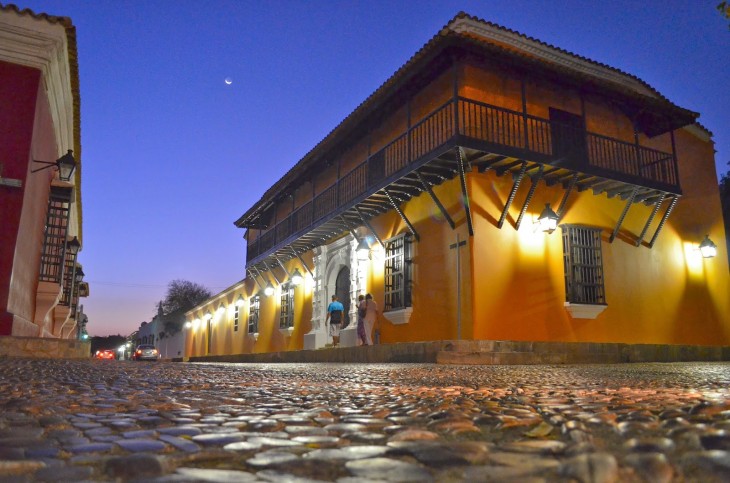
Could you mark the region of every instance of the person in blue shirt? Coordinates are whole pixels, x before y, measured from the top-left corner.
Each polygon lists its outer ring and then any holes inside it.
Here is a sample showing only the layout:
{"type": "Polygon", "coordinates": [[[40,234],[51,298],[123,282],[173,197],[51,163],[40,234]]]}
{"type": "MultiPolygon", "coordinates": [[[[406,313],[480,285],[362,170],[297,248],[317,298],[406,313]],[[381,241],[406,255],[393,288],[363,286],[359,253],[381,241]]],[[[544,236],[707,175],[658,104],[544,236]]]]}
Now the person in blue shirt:
{"type": "Polygon", "coordinates": [[[344,308],[343,304],[339,302],[336,295],[332,295],[332,301],[328,306],[327,311],[327,315],[325,323],[329,323],[329,334],[333,339],[333,347],[338,346],[339,342],[341,325],[344,318],[344,308]]]}

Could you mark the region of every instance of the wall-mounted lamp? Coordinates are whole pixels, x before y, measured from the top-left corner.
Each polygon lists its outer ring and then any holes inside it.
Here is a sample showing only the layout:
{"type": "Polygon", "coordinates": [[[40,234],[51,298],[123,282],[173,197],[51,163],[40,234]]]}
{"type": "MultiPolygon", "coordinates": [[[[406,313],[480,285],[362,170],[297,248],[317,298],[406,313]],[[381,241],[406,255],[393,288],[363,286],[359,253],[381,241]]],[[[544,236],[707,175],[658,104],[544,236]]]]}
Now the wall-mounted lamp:
{"type": "Polygon", "coordinates": [[[264,290],[264,294],[268,297],[273,295],[274,293],[274,288],[270,281],[268,283],[264,290]]]}
{"type": "Polygon", "coordinates": [[[235,303],[236,306],[240,307],[244,305],[245,301],[242,295],[240,293],[239,296],[235,303]]]}
{"type": "Polygon", "coordinates": [[[80,266],[79,265],[75,272],[75,281],[77,284],[81,283],[85,274],[80,266]]]}
{"type": "Polygon", "coordinates": [[[186,321],[184,325],[184,328],[187,330],[191,329],[193,325],[191,321],[186,321]]]}
{"type": "Polygon", "coordinates": [[[699,245],[699,249],[704,259],[705,258],[714,258],[717,254],[717,245],[710,239],[708,234],[706,236],[699,245]]]}
{"type": "Polygon", "coordinates": [[[73,151],[68,149],[68,153],[59,158],[54,162],[41,161],[37,160],[33,160],[34,163],[44,164],[45,166],[30,171],[33,173],[55,166],[58,170],[59,174],[59,180],[69,182],[76,166],[76,162],[73,156],[73,151]]]}
{"type": "Polygon", "coordinates": [[[299,268],[295,268],[295,269],[291,276],[290,280],[292,284],[296,286],[300,285],[303,281],[303,277],[301,273],[298,269],[299,268]]]}
{"type": "Polygon", "coordinates": [[[66,242],[66,248],[68,253],[73,256],[77,255],[80,249],[81,245],[76,236],[73,239],[66,242]]]}
{"type": "Polygon", "coordinates": [[[370,254],[370,246],[365,236],[360,240],[356,249],[356,253],[358,261],[365,261],[369,258],[370,254]]]}
{"type": "Polygon", "coordinates": [[[550,203],[546,203],[544,210],[541,213],[537,220],[539,224],[541,231],[550,234],[557,228],[557,224],[559,219],[558,215],[550,208],[550,203]]]}
{"type": "Polygon", "coordinates": [[[203,316],[203,320],[207,321],[211,319],[213,317],[210,311],[209,311],[203,316]]]}
{"type": "Polygon", "coordinates": [[[219,317],[223,315],[224,314],[226,309],[222,303],[220,303],[216,311],[216,315],[219,317]]]}

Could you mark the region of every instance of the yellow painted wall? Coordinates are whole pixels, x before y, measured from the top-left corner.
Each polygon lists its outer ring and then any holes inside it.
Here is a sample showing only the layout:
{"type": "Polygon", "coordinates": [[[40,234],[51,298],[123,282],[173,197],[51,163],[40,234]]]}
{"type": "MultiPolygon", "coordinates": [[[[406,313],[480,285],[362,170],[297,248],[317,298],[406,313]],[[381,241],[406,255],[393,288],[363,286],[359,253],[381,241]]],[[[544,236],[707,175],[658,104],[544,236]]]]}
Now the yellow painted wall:
{"type": "MultiPolygon", "coordinates": [[[[297,258],[284,263],[291,274],[296,267],[304,276],[305,282],[295,288],[294,301],[294,329],[291,336],[279,330],[280,300],[281,288],[274,283],[276,291],[270,298],[261,293],[258,339],[248,332],[249,305],[251,297],[261,292],[261,288],[251,279],[246,279],[243,284],[239,284],[213,297],[203,305],[186,314],[186,319],[190,321],[198,320],[200,322],[187,330],[185,357],[212,355],[256,353],[301,349],[303,345],[303,335],[311,330],[312,290],[311,278],[297,258]],[[240,307],[239,330],[234,332],[234,313],[233,306],[240,295],[244,297],[244,304],[240,307]],[[208,336],[207,323],[202,319],[208,311],[213,315],[211,350],[207,352],[207,340],[208,336]],[[221,302],[227,309],[220,317],[215,313],[221,302]]],[[[283,282],[286,278],[281,268],[276,268],[276,274],[283,282]]],[[[311,269],[312,264],[311,255],[306,254],[302,257],[311,269]]],[[[273,282],[272,276],[268,272],[263,275],[273,282]]],[[[265,286],[266,282],[258,278],[259,282],[265,286]]]]}

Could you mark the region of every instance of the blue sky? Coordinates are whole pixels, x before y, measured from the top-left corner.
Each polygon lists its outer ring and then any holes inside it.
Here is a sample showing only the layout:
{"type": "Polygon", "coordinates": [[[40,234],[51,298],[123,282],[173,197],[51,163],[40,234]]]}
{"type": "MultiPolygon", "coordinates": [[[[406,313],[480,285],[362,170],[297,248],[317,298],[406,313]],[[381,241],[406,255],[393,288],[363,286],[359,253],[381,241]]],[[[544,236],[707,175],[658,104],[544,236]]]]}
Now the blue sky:
{"type": "Polygon", "coordinates": [[[80,75],[83,182],[84,248],[80,256],[93,295],[83,301],[91,335],[129,334],[153,315],[169,281],[180,278],[198,282],[217,292],[244,277],[245,251],[243,232],[232,224],[271,185],[392,74],[460,10],[640,77],[676,104],[701,114],[700,122],[715,134],[718,176],[725,172],[730,158],[729,114],[730,110],[730,29],[714,7],[718,0],[698,1],[361,1],[76,1],[15,0],[19,7],[72,18],[77,30],[80,75]]]}

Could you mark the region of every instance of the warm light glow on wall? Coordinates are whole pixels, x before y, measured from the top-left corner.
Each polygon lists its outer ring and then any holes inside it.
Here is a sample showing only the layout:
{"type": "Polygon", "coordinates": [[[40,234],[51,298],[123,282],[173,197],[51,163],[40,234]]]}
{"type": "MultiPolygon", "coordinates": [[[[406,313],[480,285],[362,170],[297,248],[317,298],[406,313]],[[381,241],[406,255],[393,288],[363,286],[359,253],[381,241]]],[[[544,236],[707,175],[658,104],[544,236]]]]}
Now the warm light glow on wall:
{"type": "Polygon", "coordinates": [[[311,293],[315,286],[315,281],[312,275],[308,273],[304,276],[306,292],[311,293]]]}
{"type": "MultiPolygon", "coordinates": [[[[539,229],[539,225],[523,223],[517,232],[518,246],[521,254],[526,256],[533,257],[544,256],[547,237],[545,233],[539,229]]],[[[538,215],[532,215],[536,217],[538,215]]]]}
{"type": "Polygon", "coordinates": [[[197,330],[201,322],[201,320],[197,318],[194,321],[193,319],[192,327],[193,331],[197,330]]]}
{"type": "Polygon", "coordinates": [[[684,260],[687,271],[690,276],[701,276],[704,271],[703,258],[696,242],[683,242],[684,260]]]}

